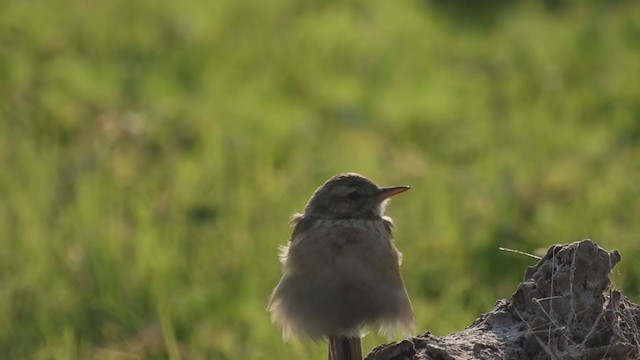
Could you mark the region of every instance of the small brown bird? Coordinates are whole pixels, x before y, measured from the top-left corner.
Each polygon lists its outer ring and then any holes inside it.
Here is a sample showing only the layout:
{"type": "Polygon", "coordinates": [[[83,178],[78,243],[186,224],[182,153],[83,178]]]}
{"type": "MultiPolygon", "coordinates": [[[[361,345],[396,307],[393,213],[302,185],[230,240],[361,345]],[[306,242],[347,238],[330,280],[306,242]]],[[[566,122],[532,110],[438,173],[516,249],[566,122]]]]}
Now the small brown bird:
{"type": "Polygon", "coordinates": [[[390,197],[408,190],[409,186],[380,187],[366,177],[353,173],[343,173],[332,177],[313,193],[302,214],[294,214],[291,221],[293,231],[288,245],[281,248],[280,259],[283,266],[283,276],[271,294],[268,307],[273,321],[281,324],[284,338],[294,335],[318,340],[329,337],[330,359],[347,358],[361,358],[360,337],[365,330],[372,329],[386,335],[397,332],[409,334],[414,324],[414,313],[400,273],[401,255],[395,246],[392,236],[393,221],[383,214],[390,197]]]}

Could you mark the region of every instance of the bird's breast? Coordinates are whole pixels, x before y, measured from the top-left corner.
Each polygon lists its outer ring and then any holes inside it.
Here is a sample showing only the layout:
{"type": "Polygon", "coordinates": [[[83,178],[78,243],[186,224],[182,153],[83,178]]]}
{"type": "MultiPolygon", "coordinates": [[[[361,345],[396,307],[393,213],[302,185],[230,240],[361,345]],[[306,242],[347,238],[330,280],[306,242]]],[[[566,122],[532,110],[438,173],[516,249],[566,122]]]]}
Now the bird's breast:
{"type": "Polygon", "coordinates": [[[389,242],[390,237],[382,220],[345,219],[343,220],[320,220],[311,231],[317,235],[317,241],[326,243],[332,249],[336,251],[341,251],[349,248],[370,247],[389,242]]]}
{"type": "Polygon", "coordinates": [[[305,232],[297,235],[292,244],[289,255],[290,264],[299,269],[304,269],[308,272],[328,271],[341,276],[350,277],[358,274],[365,278],[386,269],[393,270],[397,269],[399,260],[399,254],[394,245],[388,227],[383,220],[343,219],[339,220],[319,220],[305,232]]]}

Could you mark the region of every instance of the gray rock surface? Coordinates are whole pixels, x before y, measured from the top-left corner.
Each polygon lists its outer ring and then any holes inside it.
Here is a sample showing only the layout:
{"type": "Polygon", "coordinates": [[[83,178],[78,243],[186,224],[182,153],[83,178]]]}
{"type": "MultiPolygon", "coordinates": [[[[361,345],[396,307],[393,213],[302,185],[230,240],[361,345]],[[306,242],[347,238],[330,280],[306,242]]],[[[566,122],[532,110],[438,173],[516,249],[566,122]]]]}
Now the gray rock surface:
{"type": "Polygon", "coordinates": [[[563,359],[640,359],[640,306],[631,302],[617,290],[611,288],[609,275],[612,268],[622,259],[616,250],[609,252],[601,248],[588,239],[570,244],[552,246],[538,264],[527,269],[524,278],[511,298],[499,300],[492,311],[482,315],[464,330],[439,338],[428,333],[401,341],[378,346],[367,356],[366,360],[436,359],[441,360],[464,359],[509,359],[524,360],[563,359]]]}

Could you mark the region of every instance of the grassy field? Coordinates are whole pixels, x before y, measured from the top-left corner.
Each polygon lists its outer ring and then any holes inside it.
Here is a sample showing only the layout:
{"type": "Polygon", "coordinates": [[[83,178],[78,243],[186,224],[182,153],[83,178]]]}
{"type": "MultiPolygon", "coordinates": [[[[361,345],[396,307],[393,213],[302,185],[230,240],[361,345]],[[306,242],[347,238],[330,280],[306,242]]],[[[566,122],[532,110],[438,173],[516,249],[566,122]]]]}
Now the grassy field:
{"type": "MultiPolygon", "coordinates": [[[[336,172],[357,171],[384,185],[409,184],[413,190],[396,198],[387,211],[396,221],[396,243],[405,256],[402,272],[418,318],[418,332],[431,331],[439,335],[463,328],[500,298],[510,296],[531,259],[497,251],[500,245],[533,253],[552,244],[590,238],[608,249],[619,248],[624,259],[615,269],[615,285],[637,302],[640,293],[640,167],[640,7],[632,2],[548,2],[551,6],[494,1],[480,9],[461,0],[454,5],[441,1],[182,1],[35,1],[0,0],[0,354],[7,359],[325,359],[325,344],[294,341],[285,344],[265,309],[267,296],[280,276],[276,247],[289,239],[289,214],[301,210],[314,188],[336,172]]],[[[364,338],[365,351],[385,340],[372,334],[364,338]]]]}

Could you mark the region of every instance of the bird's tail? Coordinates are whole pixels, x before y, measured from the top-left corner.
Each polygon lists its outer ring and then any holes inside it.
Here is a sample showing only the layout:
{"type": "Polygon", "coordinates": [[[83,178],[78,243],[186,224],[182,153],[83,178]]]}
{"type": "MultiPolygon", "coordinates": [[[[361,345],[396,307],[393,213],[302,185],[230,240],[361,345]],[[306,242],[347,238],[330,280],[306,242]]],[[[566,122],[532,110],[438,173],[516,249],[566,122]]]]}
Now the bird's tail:
{"type": "Polygon", "coordinates": [[[329,340],[328,345],[329,349],[329,360],[362,360],[361,342],[359,337],[331,336],[329,336],[329,340]]]}

